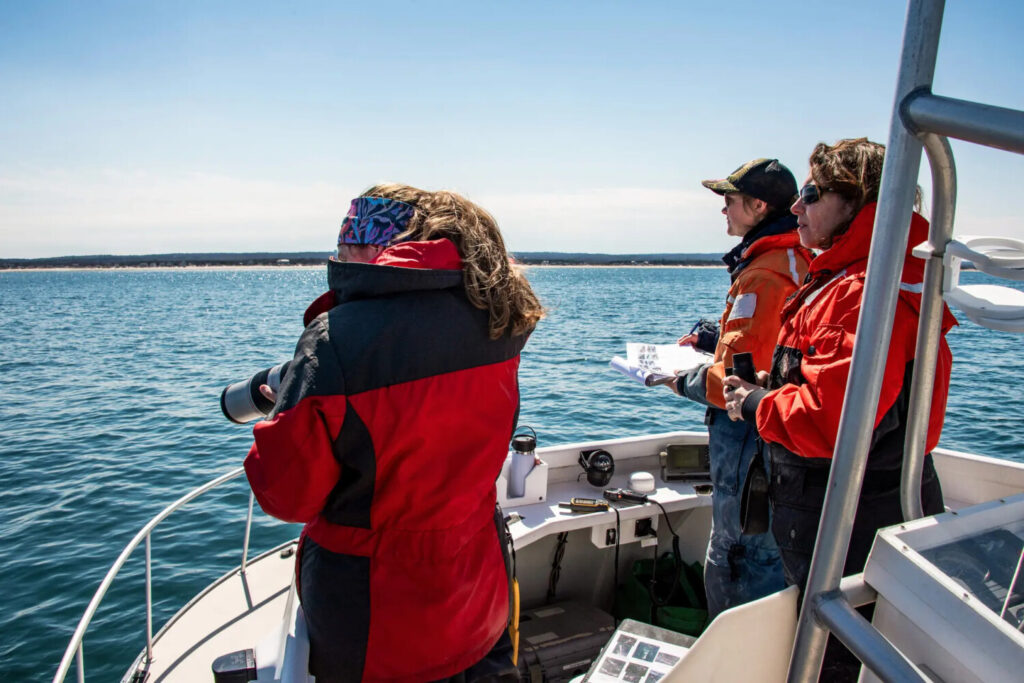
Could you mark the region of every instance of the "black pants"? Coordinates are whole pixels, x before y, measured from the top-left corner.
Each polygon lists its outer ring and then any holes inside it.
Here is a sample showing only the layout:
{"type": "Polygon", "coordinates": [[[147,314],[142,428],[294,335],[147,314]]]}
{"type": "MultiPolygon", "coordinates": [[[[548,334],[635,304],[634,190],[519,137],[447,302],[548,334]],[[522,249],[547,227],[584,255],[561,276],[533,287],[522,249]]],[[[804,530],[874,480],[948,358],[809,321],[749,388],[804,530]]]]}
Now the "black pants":
{"type": "MultiPolygon", "coordinates": [[[[797,456],[781,457],[773,450],[770,495],[773,507],[772,531],[779,546],[787,583],[805,589],[822,511],[830,463],[826,461],[801,459],[797,456]]],[[[865,474],[843,573],[847,576],[862,572],[878,529],[904,522],[900,500],[900,470],[869,470],[865,474]]],[[[821,673],[821,681],[856,681],[861,663],[836,639],[830,636],[821,673]]],[[[939,514],[944,508],[940,483],[930,455],[925,458],[922,476],[922,504],[925,515],[939,514]]],[[[873,612],[873,605],[859,610],[869,621],[873,612]]]]}
{"type": "Polygon", "coordinates": [[[490,652],[481,660],[466,670],[439,683],[516,683],[519,679],[519,672],[512,662],[512,655],[513,651],[511,641],[506,630],[490,652]]]}

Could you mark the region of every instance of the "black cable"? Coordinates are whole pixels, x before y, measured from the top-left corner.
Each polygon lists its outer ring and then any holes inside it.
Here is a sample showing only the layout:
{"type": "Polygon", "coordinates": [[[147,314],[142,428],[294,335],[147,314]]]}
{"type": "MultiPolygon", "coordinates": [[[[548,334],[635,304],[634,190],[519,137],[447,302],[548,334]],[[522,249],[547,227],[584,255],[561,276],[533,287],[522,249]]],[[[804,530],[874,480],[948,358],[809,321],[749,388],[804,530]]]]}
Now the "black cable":
{"type": "Polygon", "coordinates": [[[666,524],[672,536],[672,551],[676,572],[670,583],[670,589],[667,595],[663,597],[658,597],[656,589],[656,579],[658,555],[658,548],[656,543],[654,547],[654,558],[652,566],[652,574],[648,590],[653,606],[667,606],[674,597],[680,585],[679,578],[684,570],[679,547],[680,539],[670,523],[667,512],[659,501],[649,500],[660,508],[666,524]]]}
{"type": "Polygon", "coordinates": [[[671,525],[667,512],[661,503],[655,500],[650,499],[648,501],[653,503],[659,507],[665,520],[666,525],[673,537],[678,537],[671,525]]]}
{"type": "Polygon", "coordinates": [[[549,605],[554,599],[556,594],[556,590],[560,575],[561,567],[561,562],[564,555],[564,551],[567,540],[568,532],[562,532],[557,537],[557,541],[553,557],[551,570],[549,576],[549,582],[546,601],[549,605]]]}
{"type": "MultiPolygon", "coordinates": [[[[619,581],[619,551],[621,531],[619,510],[612,504],[611,509],[615,512],[616,520],[615,550],[614,567],[613,602],[613,612],[615,611],[614,606],[615,594],[618,589],[619,581]]],[[[616,628],[620,620],[614,616],[616,628]]]]}
{"type": "Polygon", "coordinates": [[[660,502],[656,501],[650,501],[655,503],[660,508],[666,524],[672,537],[672,551],[674,559],[681,571],[682,563],[681,554],[679,546],[680,542],[680,538],[671,525],[667,512],[660,502]]]}

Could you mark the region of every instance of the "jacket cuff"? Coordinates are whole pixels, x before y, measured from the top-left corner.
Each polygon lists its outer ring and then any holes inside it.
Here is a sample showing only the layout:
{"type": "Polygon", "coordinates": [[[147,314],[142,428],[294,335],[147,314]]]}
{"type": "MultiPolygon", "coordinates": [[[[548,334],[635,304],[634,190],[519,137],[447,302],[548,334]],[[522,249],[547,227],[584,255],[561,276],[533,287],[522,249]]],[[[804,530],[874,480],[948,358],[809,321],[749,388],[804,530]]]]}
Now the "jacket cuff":
{"type": "Polygon", "coordinates": [[[741,406],[741,414],[744,421],[752,424],[756,424],[756,416],[758,405],[768,392],[765,388],[757,388],[746,396],[741,406]]]}
{"type": "Polygon", "coordinates": [[[706,384],[707,372],[711,364],[703,364],[684,374],[677,377],[675,386],[678,394],[703,405],[712,405],[707,401],[706,394],[707,393],[706,384]]]}
{"type": "Polygon", "coordinates": [[[696,333],[698,338],[693,347],[708,354],[714,354],[716,350],[719,339],[720,330],[718,322],[701,319],[694,327],[691,333],[696,333]]]}

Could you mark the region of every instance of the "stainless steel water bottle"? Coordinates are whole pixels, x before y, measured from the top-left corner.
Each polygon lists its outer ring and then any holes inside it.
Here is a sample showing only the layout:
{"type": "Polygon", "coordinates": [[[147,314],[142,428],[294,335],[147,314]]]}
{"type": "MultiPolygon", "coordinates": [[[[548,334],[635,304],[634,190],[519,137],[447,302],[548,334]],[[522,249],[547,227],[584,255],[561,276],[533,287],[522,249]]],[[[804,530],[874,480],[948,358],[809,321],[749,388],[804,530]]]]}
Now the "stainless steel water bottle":
{"type": "Polygon", "coordinates": [[[530,430],[533,435],[523,434],[514,435],[511,442],[513,450],[509,470],[507,493],[507,498],[517,498],[525,495],[525,483],[527,476],[535,465],[536,459],[535,451],[537,439],[535,431],[529,427],[522,427],[530,430]]]}

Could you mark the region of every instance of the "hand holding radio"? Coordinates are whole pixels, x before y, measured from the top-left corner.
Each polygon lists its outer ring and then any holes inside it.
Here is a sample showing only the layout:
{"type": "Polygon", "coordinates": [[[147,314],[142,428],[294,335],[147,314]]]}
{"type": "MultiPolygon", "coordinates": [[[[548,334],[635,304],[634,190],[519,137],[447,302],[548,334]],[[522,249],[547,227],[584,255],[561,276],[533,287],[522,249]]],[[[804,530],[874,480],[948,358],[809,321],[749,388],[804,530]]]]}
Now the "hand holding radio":
{"type": "Polygon", "coordinates": [[[756,383],[756,371],[753,363],[752,354],[748,352],[741,352],[733,354],[733,374],[746,382],[753,384],[756,383]]]}
{"type": "Polygon", "coordinates": [[[731,420],[737,421],[742,419],[742,405],[747,396],[758,387],[758,374],[754,366],[752,356],[749,352],[734,353],[732,357],[733,366],[725,368],[725,378],[723,382],[723,396],[725,400],[725,407],[731,420]]]}

